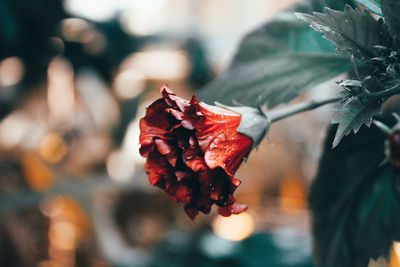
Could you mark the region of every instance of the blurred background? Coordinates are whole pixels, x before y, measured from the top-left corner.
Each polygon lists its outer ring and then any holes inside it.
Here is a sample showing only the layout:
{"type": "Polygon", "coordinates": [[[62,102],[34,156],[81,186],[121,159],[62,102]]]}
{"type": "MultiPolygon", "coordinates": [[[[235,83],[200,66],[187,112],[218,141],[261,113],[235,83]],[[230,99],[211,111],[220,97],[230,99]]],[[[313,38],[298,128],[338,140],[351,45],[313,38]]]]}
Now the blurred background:
{"type": "MultiPolygon", "coordinates": [[[[250,206],[247,212],[227,218],[218,216],[215,209],[208,216],[200,215],[193,222],[184,214],[182,205],[176,205],[166,194],[150,186],[144,171],[144,161],[138,153],[138,123],[147,105],[159,97],[159,87],[166,82],[180,96],[188,98],[222,71],[227,65],[243,35],[292,4],[295,0],[151,0],[0,0],[0,266],[102,266],[312,266],[311,253],[310,218],[307,209],[307,192],[317,165],[326,124],[331,109],[325,108],[280,122],[270,132],[270,144],[263,142],[236,174],[243,182],[236,193],[238,202],[250,206]]],[[[318,89],[309,93],[317,95],[318,89]]]]}

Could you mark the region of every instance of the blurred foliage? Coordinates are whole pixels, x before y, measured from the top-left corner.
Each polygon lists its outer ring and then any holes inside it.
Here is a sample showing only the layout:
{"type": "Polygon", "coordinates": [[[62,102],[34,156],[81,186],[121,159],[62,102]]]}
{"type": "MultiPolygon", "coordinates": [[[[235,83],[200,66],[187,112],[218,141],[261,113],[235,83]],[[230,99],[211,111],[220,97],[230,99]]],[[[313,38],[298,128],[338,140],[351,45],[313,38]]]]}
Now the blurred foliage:
{"type": "Polygon", "coordinates": [[[363,6],[370,10],[376,14],[382,16],[382,13],[380,0],[355,0],[363,6]]]}
{"type": "MultiPolygon", "coordinates": [[[[332,127],[327,138],[324,153],[321,159],[317,177],[311,189],[310,200],[310,206],[313,213],[313,231],[315,241],[316,259],[318,266],[366,266],[371,257],[376,259],[380,256],[389,254],[392,242],[400,238],[400,233],[398,227],[400,220],[398,211],[400,207],[399,188],[399,170],[387,163],[382,165],[384,158],[384,144],[385,136],[375,126],[369,128],[363,127],[356,136],[352,134],[344,138],[341,144],[332,150],[330,145],[335,135],[336,127],[332,127]]],[[[393,119],[386,122],[393,123],[393,119]]]]}
{"type": "Polygon", "coordinates": [[[398,1],[394,0],[382,0],[381,3],[382,12],[386,22],[388,28],[392,35],[398,37],[396,38],[400,38],[400,29],[399,31],[400,23],[399,15],[400,11],[400,4],[398,1]]]}
{"type": "MultiPolygon", "coordinates": [[[[64,11],[63,0],[39,0],[33,5],[27,0],[6,0],[0,2],[0,37],[2,41],[0,45],[0,59],[12,56],[19,56],[25,65],[25,74],[22,82],[15,87],[11,95],[4,90],[0,91],[0,118],[7,115],[29,91],[35,90],[37,84],[46,80],[48,64],[55,56],[61,56],[67,59],[72,64],[75,71],[83,67],[90,67],[99,72],[101,76],[106,82],[110,83],[115,70],[126,56],[140,48],[149,39],[135,37],[125,33],[116,19],[111,21],[102,23],[87,22],[100,39],[94,39],[96,45],[101,46],[100,42],[104,42],[104,49],[88,49],[88,45],[83,43],[65,39],[62,34],[62,27],[61,23],[64,19],[72,17],[64,11]]],[[[125,118],[129,121],[134,117],[136,104],[132,106],[125,118]]],[[[122,124],[123,129],[118,131],[124,131],[126,125],[122,124]]],[[[117,139],[117,144],[122,141],[117,139]]]]}
{"type": "Polygon", "coordinates": [[[309,0],[300,2],[289,9],[279,14],[273,19],[244,37],[235,56],[227,70],[220,76],[208,85],[200,92],[199,97],[206,102],[218,101],[230,105],[233,99],[245,105],[255,106],[259,102],[267,104],[271,108],[283,103],[287,103],[311,88],[350,69],[350,61],[348,56],[334,53],[334,46],[305,24],[295,17],[294,12],[300,12],[309,13],[315,11],[322,11],[325,6],[342,10],[345,4],[352,4],[352,1],[331,1],[309,0]]]}
{"type": "Polygon", "coordinates": [[[297,266],[298,267],[313,267],[310,251],[310,244],[307,239],[302,236],[292,232],[275,232],[269,234],[261,233],[255,234],[244,240],[238,243],[224,240],[204,229],[193,235],[188,235],[182,232],[171,232],[164,241],[159,244],[152,254],[149,267],[175,266],[178,267],[190,265],[196,267],[220,267],[224,266],[241,267],[254,267],[258,266],[281,267],[297,266]]]}

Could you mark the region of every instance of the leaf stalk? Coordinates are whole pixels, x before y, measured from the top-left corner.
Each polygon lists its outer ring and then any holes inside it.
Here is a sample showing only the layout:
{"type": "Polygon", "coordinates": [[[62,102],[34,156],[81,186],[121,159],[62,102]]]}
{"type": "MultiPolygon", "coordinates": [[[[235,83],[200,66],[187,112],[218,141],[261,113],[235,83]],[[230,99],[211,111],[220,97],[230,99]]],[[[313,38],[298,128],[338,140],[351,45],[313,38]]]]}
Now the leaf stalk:
{"type": "Polygon", "coordinates": [[[334,96],[336,97],[334,97],[326,98],[317,100],[317,99],[306,101],[296,104],[278,109],[274,110],[268,112],[268,116],[271,122],[275,122],[294,115],[303,112],[315,109],[324,105],[336,102],[340,100],[342,98],[334,96]]]}

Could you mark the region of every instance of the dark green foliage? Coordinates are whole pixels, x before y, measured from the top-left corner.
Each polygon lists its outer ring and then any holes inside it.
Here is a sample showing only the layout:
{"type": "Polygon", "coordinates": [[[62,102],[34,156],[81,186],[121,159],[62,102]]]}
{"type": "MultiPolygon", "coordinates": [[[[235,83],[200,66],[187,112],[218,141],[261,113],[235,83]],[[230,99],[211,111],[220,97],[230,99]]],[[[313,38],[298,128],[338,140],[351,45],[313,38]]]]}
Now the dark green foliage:
{"type": "Polygon", "coordinates": [[[398,39],[400,35],[400,2],[397,0],[383,0],[381,1],[382,7],[382,11],[387,25],[389,29],[393,36],[396,36],[398,39]]]}
{"type": "Polygon", "coordinates": [[[380,113],[381,108],[381,104],[361,97],[351,97],[336,107],[337,112],[333,118],[332,123],[337,123],[338,127],[335,138],[333,142],[333,147],[336,147],[345,135],[347,135],[351,132],[357,133],[363,124],[365,124],[369,127],[372,122],[372,117],[380,113]]]}
{"type": "Polygon", "coordinates": [[[390,88],[396,89],[397,85],[393,83],[393,79],[398,75],[398,66],[397,53],[391,51],[392,40],[384,25],[382,20],[376,20],[367,12],[362,12],[347,5],[343,12],[338,11],[326,8],[325,13],[318,13],[314,12],[313,15],[303,14],[297,14],[298,17],[309,23],[312,28],[325,34],[325,38],[336,44],[338,51],[351,53],[352,57],[352,68],[356,79],[344,81],[338,84],[346,89],[347,92],[337,106],[337,112],[332,122],[339,124],[335,139],[334,138],[333,147],[337,146],[342,138],[347,135],[352,131],[356,133],[364,123],[369,127],[374,116],[380,113],[381,106],[384,101],[389,96],[386,90],[390,88]],[[362,67],[367,71],[360,77],[355,59],[366,64],[362,67]]]}
{"type": "Polygon", "coordinates": [[[204,91],[200,91],[200,98],[206,102],[210,102],[215,99],[224,103],[234,100],[246,105],[255,106],[259,97],[262,103],[267,103],[268,107],[273,107],[279,104],[290,101],[306,91],[308,89],[349,69],[349,60],[347,57],[333,54],[286,54],[282,55],[271,56],[252,61],[247,64],[243,64],[226,72],[206,87],[204,91]]]}
{"type": "Polygon", "coordinates": [[[346,5],[343,13],[342,12],[326,8],[324,13],[320,13],[314,12],[313,15],[299,13],[295,14],[301,19],[309,23],[311,27],[317,31],[324,33],[324,37],[336,44],[338,52],[349,52],[354,55],[355,58],[363,62],[378,55],[375,46],[389,46],[390,42],[390,38],[382,21],[377,21],[367,12],[362,12],[358,10],[354,10],[351,6],[346,5]]]}
{"type": "Polygon", "coordinates": [[[400,238],[400,212],[400,202],[399,171],[388,165],[380,166],[384,156],[384,135],[375,127],[361,129],[358,134],[345,137],[338,147],[332,150],[330,145],[335,135],[335,126],[330,131],[325,147],[325,151],[321,160],[317,177],[312,187],[310,197],[310,205],[313,215],[313,231],[315,246],[316,262],[318,266],[331,267],[341,266],[346,267],[366,267],[370,257],[376,258],[389,252],[392,242],[400,238]]]}
{"type": "Polygon", "coordinates": [[[292,12],[303,12],[322,11],[325,5],[334,8],[342,8],[345,3],[352,3],[348,1],[327,1],[309,0],[296,5],[292,9],[279,14],[272,20],[244,37],[235,56],[227,71],[200,91],[199,96],[202,101],[209,102],[217,101],[230,105],[234,99],[245,105],[255,106],[260,95],[261,102],[271,107],[290,101],[314,86],[350,69],[350,63],[347,56],[334,54],[334,46],[322,38],[305,24],[294,16],[292,12]]]}
{"type": "Polygon", "coordinates": [[[163,267],[167,266],[180,267],[223,267],[227,266],[232,267],[261,267],[265,266],[270,267],[312,267],[311,246],[309,236],[305,235],[301,235],[297,232],[284,230],[278,231],[271,233],[257,233],[242,241],[238,242],[232,242],[218,237],[210,233],[208,229],[203,229],[195,233],[182,232],[174,231],[167,234],[165,239],[151,252],[150,261],[146,266],[151,267],[163,267]]]}

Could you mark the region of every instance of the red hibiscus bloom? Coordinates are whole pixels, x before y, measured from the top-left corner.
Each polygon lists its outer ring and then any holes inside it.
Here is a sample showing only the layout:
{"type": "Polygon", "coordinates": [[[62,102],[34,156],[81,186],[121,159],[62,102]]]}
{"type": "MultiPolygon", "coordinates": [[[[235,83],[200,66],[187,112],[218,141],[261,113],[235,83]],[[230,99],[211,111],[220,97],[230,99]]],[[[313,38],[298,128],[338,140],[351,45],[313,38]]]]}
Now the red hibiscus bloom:
{"type": "Polygon", "coordinates": [[[253,142],[251,138],[236,131],[242,119],[240,114],[226,109],[208,105],[204,103],[199,103],[194,95],[189,102],[175,95],[165,84],[160,90],[163,97],[157,100],[148,107],[145,117],[140,120],[140,152],[142,156],[147,158],[146,169],[151,184],[159,187],[177,202],[185,202],[185,211],[190,218],[194,219],[198,212],[209,213],[212,205],[216,204],[219,209],[219,214],[226,216],[233,214],[238,214],[246,210],[248,206],[236,204],[233,194],[241,182],[234,175],[245,156],[249,153],[253,142]]]}
{"type": "Polygon", "coordinates": [[[390,160],[396,167],[400,167],[400,130],[397,129],[390,134],[387,140],[387,154],[390,160]]]}

